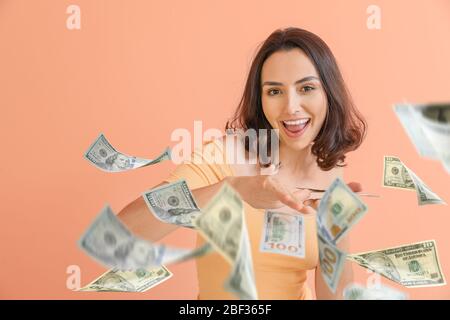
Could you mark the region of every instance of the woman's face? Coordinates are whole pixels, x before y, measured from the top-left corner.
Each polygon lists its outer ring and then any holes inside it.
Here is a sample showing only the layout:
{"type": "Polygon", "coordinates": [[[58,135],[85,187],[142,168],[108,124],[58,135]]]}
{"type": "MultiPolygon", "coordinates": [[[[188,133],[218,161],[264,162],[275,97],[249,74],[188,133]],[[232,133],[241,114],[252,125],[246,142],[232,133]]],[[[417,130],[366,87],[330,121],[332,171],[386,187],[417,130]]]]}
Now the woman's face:
{"type": "Polygon", "coordinates": [[[295,150],[302,150],[311,144],[320,130],[326,117],[327,107],[327,100],[326,95],[314,66],[307,56],[299,49],[292,49],[288,51],[277,51],[267,58],[262,68],[261,80],[262,90],[262,105],[265,116],[274,129],[279,129],[280,144],[295,150]]]}

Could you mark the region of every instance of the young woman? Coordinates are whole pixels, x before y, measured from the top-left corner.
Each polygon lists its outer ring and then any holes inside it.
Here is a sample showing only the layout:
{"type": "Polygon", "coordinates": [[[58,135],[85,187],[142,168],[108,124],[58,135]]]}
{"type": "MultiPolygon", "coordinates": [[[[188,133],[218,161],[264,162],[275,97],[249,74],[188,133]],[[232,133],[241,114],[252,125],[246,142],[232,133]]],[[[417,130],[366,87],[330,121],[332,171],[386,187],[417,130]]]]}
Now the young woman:
{"type": "MultiPolygon", "coordinates": [[[[273,32],[261,45],[252,63],[243,95],[233,120],[227,124],[226,129],[278,129],[279,147],[279,162],[275,164],[278,169],[271,174],[261,174],[262,164],[213,163],[203,154],[199,155],[205,161],[180,164],[162,184],[185,178],[199,206],[203,206],[211,199],[224,183],[230,184],[240,195],[244,201],[246,222],[251,246],[256,285],[259,299],[311,299],[312,295],[307,283],[307,270],[315,269],[315,288],[318,299],[342,299],[342,290],[352,277],[351,268],[346,265],[335,295],[331,293],[321,277],[318,259],[318,249],[315,211],[318,203],[309,199],[310,192],[301,188],[326,189],[338,176],[342,178],[345,154],[357,148],[365,137],[366,123],[354,106],[334,57],[326,43],[313,33],[297,28],[289,28],[273,32]],[[264,211],[269,208],[282,211],[289,210],[303,215],[305,226],[305,245],[306,253],[304,259],[259,251],[259,245],[263,228],[264,211]]],[[[199,285],[199,299],[234,299],[232,295],[222,288],[231,268],[218,253],[212,253],[196,260],[199,285]]],[[[134,233],[153,241],[157,241],[178,227],[163,223],[153,217],[143,199],[139,197],[120,212],[119,217],[134,233]]],[[[225,157],[228,152],[224,140],[233,139],[239,143],[235,135],[226,135],[217,143],[218,139],[205,144],[205,148],[225,157]]],[[[339,242],[339,248],[347,252],[348,242],[348,237],[339,242]]],[[[350,187],[355,191],[361,191],[359,183],[350,183],[350,187]]],[[[204,244],[204,238],[197,236],[197,246],[204,244]]],[[[247,159],[251,151],[246,144],[244,150],[247,159]]]]}

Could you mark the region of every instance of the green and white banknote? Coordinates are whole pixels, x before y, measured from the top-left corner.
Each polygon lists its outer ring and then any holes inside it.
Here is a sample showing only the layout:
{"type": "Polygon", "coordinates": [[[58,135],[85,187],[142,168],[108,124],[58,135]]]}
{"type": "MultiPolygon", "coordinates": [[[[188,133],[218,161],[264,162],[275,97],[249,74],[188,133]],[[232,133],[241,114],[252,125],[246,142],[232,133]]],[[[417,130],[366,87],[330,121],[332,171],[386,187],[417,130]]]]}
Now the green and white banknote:
{"type": "Polygon", "coordinates": [[[142,195],[149,209],[156,218],[164,222],[178,225],[186,227],[193,228],[193,220],[201,213],[185,180],[181,179],[172,183],[166,184],[156,188],[146,191],[142,195]]]}
{"type": "Polygon", "coordinates": [[[84,158],[96,167],[106,172],[121,172],[155,164],[167,160],[171,159],[170,149],[167,147],[158,157],[153,160],[144,159],[124,154],[118,151],[113,147],[102,133],[101,133],[84,154],[84,158]]]}
{"type": "Polygon", "coordinates": [[[434,240],[430,240],[381,250],[372,251],[347,255],[347,259],[357,263],[361,266],[366,268],[406,287],[425,287],[446,285],[446,282],[438,258],[437,246],[434,240]]]}
{"type": "Polygon", "coordinates": [[[340,250],[332,243],[328,241],[323,237],[321,235],[320,230],[318,233],[319,259],[320,267],[321,274],[325,282],[331,291],[335,293],[338,286],[341,275],[344,267],[345,261],[346,253],[340,250]]]}
{"type": "Polygon", "coordinates": [[[110,269],[99,277],[84,287],[77,291],[113,292],[144,292],[158,285],[172,277],[173,274],[164,266],[160,266],[152,269],[146,269],[142,268],[132,271],[121,271],[117,269],[110,269]]]}
{"type": "Polygon", "coordinates": [[[201,256],[211,251],[212,247],[208,244],[194,250],[169,247],[161,244],[156,244],[140,239],[132,234],[120,221],[113,212],[109,206],[105,206],[100,213],[81,238],[79,242],[80,248],[97,261],[108,267],[117,268],[120,270],[134,270],[144,268],[155,267],[183,261],[201,256]]]}
{"type": "MultiPolygon", "coordinates": [[[[257,300],[258,298],[255,282],[252,260],[250,245],[247,232],[243,232],[241,237],[240,246],[236,261],[234,264],[230,275],[225,282],[224,285],[225,290],[233,293],[238,296],[242,300],[257,300]]],[[[246,230],[245,219],[243,220],[243,229],[246,230]]]]}
{"type": "Polygon", "coordinates": [[[415,190],[418,198],[419,205],[436,204],[447,204],[435,193],[409,168],[397,157],[393,156],[384,156],[383,181],[383,186],[400,189],[415,190]]]}
{"type": "Polygon", "coordinates": [[[260,251],[265,252],[276,253],[301,258],[305,258],[305,229],[303,216],[297,214],[293,214],[267,210],[264,216],[264,229],[260,244],[260,251]]]}
{"type": "Polygon", "coordinates": [[[421,156],[441,161],[448,174],[450,171],[450,104],[418,104],[416,105],[404,103],[406,104],[398,104],[394,105],[394,110],[407,134],[418,152],[421,156]]]}
{"type": "Polygon", "coordinates": [[[322,236],[332,243],[337,243],[366,213],[368,209],[366,204],[338,177],[327,190],[323,196],[318,208],[317,219],[318,227],[322,236]]]}
{"type": "Polygon", "coordinates": [[[352,283],[344,289],[343,294],[344,300],[408,300],[408,295],[402,292],[387,286],[379,284],[374,286],[366,287],[356,283],[352,283]]]}
{"type": "Polygon", "coordinates": [[[234,293],[241,299],[249,299],[253,300],[257,299],[257,293],[254,276],[252,257],[244,215],[244,207],[241,199],[239,195],[232,187],[225,183],[202,211],[202,214],[197,217],[194,221],[194,226],[207,241],[233,266],[231,274],[224,285],[226,289],[234,293]]]}

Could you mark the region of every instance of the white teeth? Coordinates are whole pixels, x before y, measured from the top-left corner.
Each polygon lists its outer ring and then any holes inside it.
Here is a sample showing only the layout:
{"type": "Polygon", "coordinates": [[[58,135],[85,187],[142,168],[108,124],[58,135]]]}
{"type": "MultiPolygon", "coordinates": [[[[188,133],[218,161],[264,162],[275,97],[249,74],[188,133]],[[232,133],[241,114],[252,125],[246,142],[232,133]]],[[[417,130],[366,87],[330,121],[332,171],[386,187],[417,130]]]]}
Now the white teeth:
{"type": "Polygon", "coordinates": [[[302,119],[286,121],[283,121],[284,124],[289,125],[302,125],[308,122],[309,119],[308,118],[306,119],[302,119]]]}

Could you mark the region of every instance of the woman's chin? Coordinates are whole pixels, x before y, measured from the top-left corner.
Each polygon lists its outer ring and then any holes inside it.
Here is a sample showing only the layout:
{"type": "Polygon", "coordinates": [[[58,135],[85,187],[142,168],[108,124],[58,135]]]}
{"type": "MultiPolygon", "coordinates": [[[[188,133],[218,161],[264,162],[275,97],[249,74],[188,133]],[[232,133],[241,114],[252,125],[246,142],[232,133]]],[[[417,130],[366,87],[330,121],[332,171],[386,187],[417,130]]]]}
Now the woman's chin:
{"type": "Polygon", "coordinates": [[[310,139],[297,139],[297,141],[294,141],[289,138],[285,138],[283,142],[283,145],[291,150],[295,151],[300,152],[304,151],[310,148],[312,144],[312,140],[311,142],[310,139]]]}

